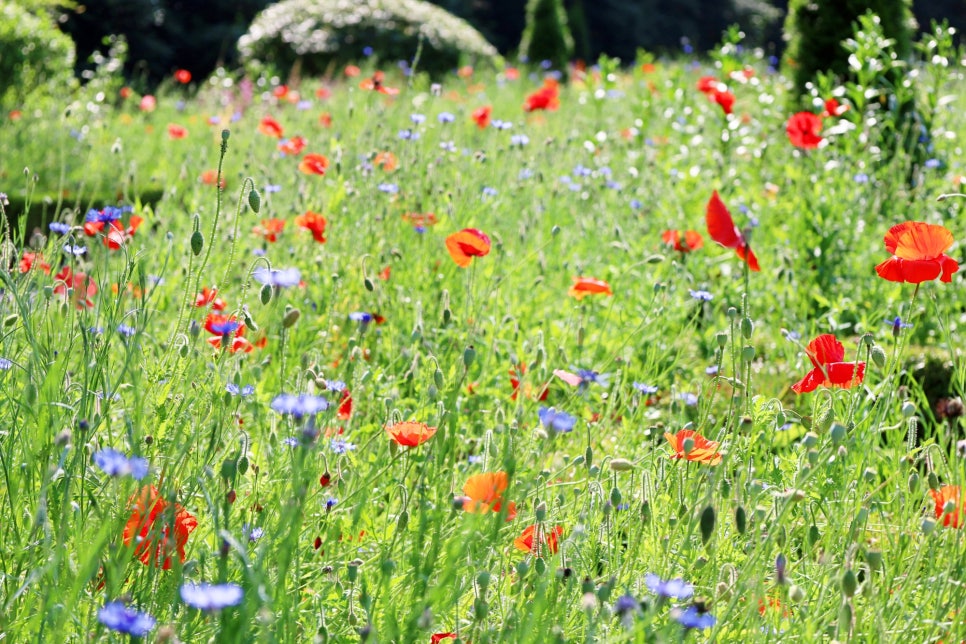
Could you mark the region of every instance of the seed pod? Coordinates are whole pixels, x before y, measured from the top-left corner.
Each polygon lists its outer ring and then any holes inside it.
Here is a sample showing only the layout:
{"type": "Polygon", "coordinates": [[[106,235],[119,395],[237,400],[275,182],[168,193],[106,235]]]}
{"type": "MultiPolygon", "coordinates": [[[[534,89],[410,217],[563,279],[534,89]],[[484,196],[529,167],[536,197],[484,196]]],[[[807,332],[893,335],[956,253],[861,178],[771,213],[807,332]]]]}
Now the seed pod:
{"type": "Polygon", "coordinates": [[[467,346],[463,353],[463,362],[465,367],[468,368],[472,365],[474,361],[476,356],[476,352],[474,347],[471,345],[467,346]]]}
{"type": "Polygon", "coordinates": [[[887,359],[885,350],[880,345],[874,345],[871,350],[871,360],[880,369],[885,367],[887,359]]]}
{"type": "Polygon", "coordinates": [[[842,443],[845,439],[847,435],[847,431],[845,426],[838,423],[834,423],[831,427],[831,437],[834,444],[838,444],[842,443]]]}
{"type": "Polygon", "coordinates": [[[260,210],[261,200],[260,194],[256,188],[252,188],[248,195],[248,202],[250,207],[254,213],[258,214],[260,210]]]}
{"type": "Polygon", "coordinates": [[[263,305],[267,305],[271,301],[272,295],[272,287],[267,284],[262,286],[260,293],[260,300],[263,305]]]}
{"type": "Polygon", "coordinates": [[[736,528],[739,534],[745,534],[747,527],[747,517],[746,512],[742,506],[738,506],[735,511],[735,520],[736,528]]]}
{"type": "Polygon", "coordinates": [[[195,230],[190,237],[190,245],[193,255],[198,256],[204,248],[204,237],[200,230],[195,230]]]}
{"type": "Polygon", "coordinates": [[[716,518],[714,507],[708,504],[701,512],[699,525],[703,543],[707,544],[714,532],[716,518]]]}
{"type": "Polygon", "coordinates": [[[617,472],[628,471],[634,469],[634,464],[630,461],[626,459],[620,458],[614,458],[609,462],[609,466],[612,471],[619,471],[617,472]]]}
{"type": "Polygon", "coordinates": [[[750,345],[747,345],[742,348],[741,357],[743,362],[749,363],[753,361],[756,355],[756,351],[754,347],[750,345]]]}

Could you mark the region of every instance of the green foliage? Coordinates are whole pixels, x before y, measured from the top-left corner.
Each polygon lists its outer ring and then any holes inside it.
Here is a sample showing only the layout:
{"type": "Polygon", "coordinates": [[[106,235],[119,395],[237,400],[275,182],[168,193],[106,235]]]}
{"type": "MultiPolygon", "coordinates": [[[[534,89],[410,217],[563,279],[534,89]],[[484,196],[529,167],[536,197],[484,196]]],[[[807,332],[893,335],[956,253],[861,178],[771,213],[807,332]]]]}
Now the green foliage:
{"type": "Polygon", "coordinates": [[[527,9],[527,23],[520,46],[520,54],[534,64],[548,59],[552,64],[554,69],[566,71],[574,50],[574,42],[567,21],[567,15],[561,0],[528,0],[527,9]]]}
{"type": "Polygon", "coordinates": [[[286,0],[271,6],[257,16],[248,32],[237,43],[245,62],[259,62],[286,73],[298,62],[301,73],[318,74],[328,72],[335,66],[362,59],[365,48],[371,47],[375,56],[386,61],[414,61],[418,56],[417,69],[436,74],[450,71],[463,62],[493,59],[498,52],[467,23],[440,8],[420,0],[367,0],[360,2],[352,0],[286,0]]]}
{"type": "Polygon", "coordinates": [[[50,89],[59,85],[70,85],[72,78],[72,68],[75,54],[72,42],[57,29],[49,14],[42,9],[34,13],[16,3],[6,2],[0,4],[0,78],[4,79],[0,85],[0,107],[19,107],[33,93],[44,88],[50,89]]]}
{"type": "MultiPolygon", "coordinates": [[[[789,45],[784,61],[794,82],[795,89],[799,96],[804,95],[807,83],[814,81],[819,72],[830,73],[840,77],[845,76],[849,71],[848,55],[843,43],[854,34],[859,17],[868,12],[876,14],[879,18],[884,36],[892,41],[895,53],[900,60],[906,59],[911,51],[911,41],[914,25],[911,10],[911,0],[791,0],[785,28],[789,45]]],[[[899,77],[892,77],[891,82],[897,81],[899,77]]]]}

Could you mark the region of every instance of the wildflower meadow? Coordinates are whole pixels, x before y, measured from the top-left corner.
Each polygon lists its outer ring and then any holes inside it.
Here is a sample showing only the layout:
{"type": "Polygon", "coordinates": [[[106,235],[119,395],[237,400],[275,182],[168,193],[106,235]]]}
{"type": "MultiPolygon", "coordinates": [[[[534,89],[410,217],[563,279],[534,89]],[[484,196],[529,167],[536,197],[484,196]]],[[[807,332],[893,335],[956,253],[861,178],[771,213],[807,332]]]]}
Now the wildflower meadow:
{"type": "Polygon", "coordinates": [[[766,55],[728,38],[710,57],[607,59],[560,74],[537,66],[464,67],[438,78],[371,57],[321,76],[282,78],[223,70],[204,80],[179,71],[153,94],[140,95],[103,67],[84,86],[5,114],[0,129],[3,226],[0,279],[0,639],[11,642],[660,642],[959,641],[966,636],[963,403],[963,175],[963,56],[942,28],[924,41],[904,74],[925,124],[912,131],[889,94],[872,84],[882,50],[855,48],[855,79],[813,84],[806,105],[791,107],[790,82],[766,55]]]}

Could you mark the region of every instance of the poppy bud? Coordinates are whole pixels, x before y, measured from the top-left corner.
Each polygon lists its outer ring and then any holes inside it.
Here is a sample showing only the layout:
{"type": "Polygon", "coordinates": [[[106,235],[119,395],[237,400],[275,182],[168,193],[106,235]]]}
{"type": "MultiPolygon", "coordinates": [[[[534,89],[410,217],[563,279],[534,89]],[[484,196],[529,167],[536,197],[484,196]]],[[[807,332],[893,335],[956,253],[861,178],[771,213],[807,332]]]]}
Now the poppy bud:
{"type": "Polygon", "coordinates": [[[694,450],[696,443],[693,437],[689,436],[682,442],[682,449],[685,456],[689,454],[694,450]]]}
{"type": "Polygon", "coordinates": [[[792,602],[799,603],[805,600],[806,596],[804,589],[797,585],[794,584],[789,587],[788,596],[792,602]]]}
{"type": "Polygon", "coordinates": [[[877,473],[874,468],[868,467],[863,472],[863,476],[864,480],[868,483],[873,483],[877,478],[877,473]]]}
{"type": "Polygon", "coordinates": [[[921,530],[924,535],[928,535],[932,533],[936,526],[936,520],[931,517],[925,517],[921,523],[921,530]]]}
{"type": "Polygon", "coordinates": [[[915,415],[916,411],[915,405],[912,402],[904,401],[901,407],[901,412],[904,418],[910,418],[915,415]]]}
{"type": "Polygon", "coordinates": [[[750,363],[754,360],[756,353],[755,349],[752,345],[747,345],[742,348],[741,357],[742,361],[746,363],[750,363]]]}
{"type": "Polygon", "coordinates": [[[240,475],[245,475],[248,470],[249,466],[249,461],[248,457],[243,455],[237,461],[237,470],[240,475]]]}
{"type": "Polygon", "coordinates": [[[592,447],[588,446],[585,452],[585,460],[588,465],[588,469],[592,466],[593,460],[593,451],[592,447]]]}
{"type": "Polygon", "coordinates": [[[348,579],[350,583],[356,581],[358,574],[358,569],[362,562],[356,559],[348,562],[346,570],[348,579]]]}
{"type": "Polygon", "coordinates": [[[738,506],[735,511],[735,523],[738,533],[743,535],[746,531],[747,527],[747,517],[746,512],[742,506],[738,506]]]}
{"type": "Polygon", "coordinates": [[[879,368],[884,368],[886,363],[887,358],[885,350],[879,345],[874,345],[871,350],[871,359],[874,364],[879,368]]]}
{"type": "Polygon", "coordinates": [[[877,550],[867,550],[865,553],[865,558],[871,570],[875,571],[881,569],[883,564],[883,556],[881,551],[877,550]]]}
{"type": "Polygon", "coordinates": [[[729,307],[726,313],[729,320],[733,320],[737,318],[738,312],[736,308],[734,307],[729,307]]]}
{"type": "Polygon", "coordinates": [[[703,544],[707,544],[713,534],[716,520],[715,511],[712,505],[707,505],[701,512],[699,524],[703,544]]]}
{"type": "Polygon", "coordinates": [[[622,499],[622,495],[618,487],[615,486],[610,493],[610,501],[612,505],[616,507],[621,503],[622,499]]]}
{"type": "Polygon", "coordinates": [[[818,435],[813,432],[807,432],[803,438],[803,444],[805,447],[812,448],[817,444],[819,439],[818,435]]]}
{"type": "Polygon", "coordinates": [[[815,466],[817,464],[819,456],[819,452],[814,449],[809,449],[806,454],[808,462],[811,466],[815,466]]]}
{"type": "Polygon", "coordinates": [[[297,308],[286,306],[286,311],[283,317],[282,324],[283,328],[288,329],[295,325],[300,317],[300,310],[297,308]]]}
{"type": "Polygon", "coordinates": [[[248,202],[251,209],[254,213],[258,214],[260,210],[261,200],[260,193],[253,187],[248,194],[248,202]]]}
{"type": "Polygon", "coordinates": [[[742,335],[746,340],[751,338],[754,328],[753,322],[750,318],[746,317],[741,319],[741,331],[742,335]]]}
{"type": "Polygon", "coordinates": [[[831,427],[831,437],[834,444],[837,444],[841,443],[845,440],[847,433],[845,426],[838,423],[834,423],[831,427]]]}
{"type": "Polygon", "coordinates": [[[192,234],[190,238],[190,245],[193,255],[198,256],[201,252],[203,248],[204,244],[204,239],[203,235],[200,230],[195,230],[192,234]]]}
{"type": "Polygon", "coordinates": [[[519,577],[524,577],[529,570],[529,566],[525,560],[522,560],[516,564],[516,571],[519,577]]]}
{"type": "Polygon", "coordinates": [[[716,340],[719,347],[723,348],[727,345],[728,337],[727,333],[723,332],[716,333],[716,340]]]}
{"type": "Polygon", "coordinates": [[[720,488],[722,497],[726,497],[730,496],[731,490],[732,489],[731,482],[727,477],[723,478],[722,479],[720,488]]]}
{"type": "Polygon", "coordinates": [[[272,295],[272,287],[267,284],[262,286],[260,293],[260,300],[263,305],[267,305],[271,301],[272,295]]]}
{"type": "Polygon", "coordinates": [[[545,559],[539,556],[535,561],[534,565],[536,573],[541,576],[545,574],[547,568],[545,559]]]}
{"type": "Polygon", "coordinates": [[[18,319],[18,314],[11,314],[4,319],[3,324],[4,327],[9,327],[15,325],[18,319]]]}
{"type": "Polygon", "coordinates": [[[927,482],[931,490],[938,490],[940,487],[940,483],[938,477],[934,471],[930,471],[927,475],[927,482]]]}
{"type": "Polygon", "coordinates": [[[858,586],[858,582],[855,574],[851,569],[847,569],[843,575],[840,583],[842,592],[844,596],[850,598],[854,596],[858,586]]]}
{"type": "Polygon", "coordinates": [[[187,357],[189,353],[189,348],[187,344],[183,344],[179,349],[179,354],[181,358],[187,358],[187,357]]]}
{"type": "Polygon", "coordinates": [[[479,587],[483,590],[487,588],[489,584],[491,579],[491,575],[486,571],[481,571],[476,578],[476,582],[479,587]]]}
{"type": "Polygon", "coordinates": [[[234,458],[229,458],[224,460],[221,466],[221,477],[225,479],[230,479],[234,477],[237,471],[237,462],[234,458]]]}
{"type": "Polygon", "coordinates": [[[442,389],[444,385],[444,377],[442,372],[438,367],[434,372],[433,377],[434,383],[438,389],[442,389]]]}
{"type": "Polygon", "coordinates": [[[620,458],[614,458],[609,463],[610,469],[613,471],[628,471],[634,469],[634,464],[630,461],[626,459],[620,458]]]}
{"type": "Polygon", "coordinates": [[[920,481],[920,477],[917,471],[912,471],[909,476],[907,481],[907,485],[908,489],[911,494],[915,494],[918,489],[920,481]]]}
{"type": "Polygon", "coordinates": [[[443,311],[443,320],[445,324],[447,324],[451,321],[452,317],[452,311],[447,306],[443,311]]]}

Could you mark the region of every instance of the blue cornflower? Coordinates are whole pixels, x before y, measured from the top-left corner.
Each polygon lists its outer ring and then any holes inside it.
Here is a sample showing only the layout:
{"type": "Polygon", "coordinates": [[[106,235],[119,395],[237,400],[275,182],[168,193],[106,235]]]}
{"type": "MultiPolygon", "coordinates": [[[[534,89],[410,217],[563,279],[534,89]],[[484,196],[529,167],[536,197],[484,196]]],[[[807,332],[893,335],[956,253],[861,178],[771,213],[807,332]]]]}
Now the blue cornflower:
{"type": "Polygon", "coordinates": [[[617,191],[619,191],[622,189],[622,185],[619,182],[611,180],[607,180],[605,184],[607,188],[617,191]]]}
{"type": "Polygon", "coordinates": [[[556,410],[552,407],[540,407],[538,411],[538,416],[541,423],[545,428],[554,430],[559,433],[564,433],[572,431],[576,423],[576,418],[564,412],[556,410]]]}
{"type": "Polygon", "coordinates": [[[229,319],[221,321],[212,321],[208,323],[209,330],[214,334],[222,336],[230,336],[234,334],[242,324],[236,320],[229,319]]]}
{"type": "Polygon", "coordinates": [[[422,114],[415,113],[411,114],[410,118],[413,123],[418,125],[424,123],[426,120],[426,116],[422,114]]]}
{"type": "Polygon", "coordinates": [[[81,245],[65,244],[63,247],[63,251],[67,254],[77,256],[77,257],[85,255],[87,252],[87,248],[85,245],[81,245]]]}
{"type": "Polygon", "coordinates": [[[581,164],[577,164],[572,173],[574,176],[581,177],[586,177],[592,175],[592,170],[586,167],[581,164]]]}
{"type": "Polygon", "coordinates": [[[373,47],[369,46],[365,46],[362,51],[363,55],[367,57],[369,57],[373,55],[374,51],[373,47]]]}
{"type": "Polygon", "coordinates": [[[683,600],[693,597],[694,589],[693,585],[679,578],[664,581],[657,575],[653,573],[648,573],[645,578],[645,584],[650,591],[661,597],[683,600]]]}
{"type": "Polygon", "coordinates": [[[94,453],[93,458],[96,465],[109,476],[116,477],[128,475],[137,480],[144,478],[148,473],[148,460],[140,457],[129,457],[122,453],[111,448],[106,448],[94,453]]]}
{"type": "Polygon", "coordinates": [[[598,168],[598,173],[602,176],[606,176],[608,177],[612,175],[612,169],[608,166],[600,166],[602,167],[598,168]]]}
{"type": "Polygon", "coordinates": [[[614,605],[613,610],[621,618],[640,611],[640,604],[636,598],[629,594],[626,593],[618,598],[614,605]]]}
{"type": "Polygon", "coordinates": [[[68,224],[60,222],[52,222],[49,226],[51,232],[63,235],[70,232],[71,228],[68,224]]]}
{"type": "Polygon", "coordinates": [[[102,210],[90,209],[85,216],[85,222],[97,222],[110,223],[119,220],[124,213],[130,211],[130,207],[123,208],[111,206],[105,206],[102,210]]]}
{"type": "Polygon", "coordinates": [[[104,328],[100,326],[93,326],[88,328],[88,332],[92,334],[93,335],[102,335],[104,332],[104,328]]]}
{"type": "Polygon", "coordinates": [[[533,171],[527,168],[523,168],[518,174],[518,180],[525,180],[533,177],[533,171]]]}
{"type": "Polygon", "coordinates": [[[524,146],[529,144],[530,140],[528,136],[524,134],[516,134],[511,137],[511,145],[524,146]]]}
{"type": "Polygon", "coordinates": [[[644,383],[638,382],[634,382],[633,387],[640,392],[644,394],[653,394],[658,392],[659,388],[655,386],[644,383]]]}
{"type": "Polygon", "coordinates": [[[634,210],[641,210],[643,207],[643,203],[639,200],[635,199],[631,199],[629,206],[634,210]]]}
{"type": "Polygon", "coordinates": [[[718,365],[711,365],[705,369],[705,373],[708,375],[713,376],[718,374],[719,373],[719,369],[718,365]]]}
{"type": "Polygon", "coordinates": [[[202,583],[198,584],[186,583],[180,587],[180,594],[183,601],[190,606],[205,611],[214,611],[240,604],[244,595],[242,588],[235,583],[215,584],[202,583]]]}
{"type": "Polygon", "coordinates": [[[0,357],[0,371],[4,371],[8,370],[12,367],[13,363],[8,359],[0,357]]]}
{"type": "Polygon", "coordinates": [[[688,406],[693,406],[697,405],[698,398],[695,394],[688,392],[678,394],[677,398],[682,401],[688,406]]]}
{"type": "Polygon", "coordinates": [[[605,387],[609,384],[609,374],[602,374],[594,370],[582,369],[577,369],[576,374],[581,380],[580,386],[585,387],[591,383],[595,383],[605,387]]]}
{"type": "Polygon", "coordinates": [[[398,193],[398,186],[393,183],[380,183],[377,187],[379,191],[389,194],[394,194],[398,193]]]}
{"type": "Polygon", "coordinates": [[[689,289],[689,293],[691,297],[697,300],[702,301],[710,301],[713,299],[713,295],[709,291],[689,289]]]}
{"type": "Polygon", "coordinates": [[[109,629],[136,637],[142,637],[148,634],[156,625],[156,619],[149,614],[140,612],[132,608],[128,608],[122,601],[116,600],[104,605],[98,612],[98,620],[109,629]]]}
{"type": "Polygon", "coordinates": [[[264,532],[263,528],[259,527],[252,527],[250,528],[247,524],[243,524],[242,529],[242,534],[245,535],[250,542],[256,542],[264,536],[264,532]]]}
{"type": "Polygon", "coordinates": [[[117,328],[117,332],[121,335],[125,337],[131,337],[136,334],[136,328],[125,324],[119,324],[117,328]]]}
{"type": "Polygon", "coordinates": [[[450,123],[454,122],[456,118],[455,115],[449,112],[442,112],[437,116],[437,120],[441,123],[450,123]]]}
{"type": "Polygon", "coordinates": [[[340,392],[344,391],[347,385],[344,381],[334,380],[325,380],[325,389],[329,391],[340,392]]]}
{"type": "Polygon", "coordinates": [[[470,464],[475,464],[482,463],[484,458],[480,455],[471,455],[467,457],[467,462],[470,464]]]}
{"type": "Polygon", "coordinates": [[[331,511],[331,509],[337,505],[338,501],[339,500],[333,497],[329,497],[326,501],[325,506],[327,511],[331,511]]]}
{"type": "Polygon", "coordinates": [[[329,402],[324,398],[307,394],[298,395],[288,394],[279,394],[274,398],[270,404],[271,409],[282,415],[290,415],[296,419],[300,419],[306,416],[313,416],[325,410],[329,407],[329,402]]]}
{"type": "Polygon", "coordinates": [[[787,560],[783,553],[779,553],[776,558],[775,563],[775,581],[780,585],[787,583],[787,560]]]}
{"type": "Polygon", "coordinates": [[[896,316],[893,320],[885,320],[885,323],[892,326],[892,333],[894,337],[898,338],[903,328],[911,328],[913,325],[909,323],[905,323],[901,320],[900,316],[896,316]]]}
{"type": "Polygon", "coordinates": [[[444,141],[439,144],[440,149],[451,153],[457,151],[457,149],[454,142],[450,141],[444,141]]]}
{"type": "Polygon", "coordinates": [[[482,195],[488,197],[497,196],[498,192],[495,188],[489,187],[484,187],[482,190],[482,195]]]}
{"type": "Polygon", "coordinates": [[[403,140],[417,140],[421,137],[419,133],[407,128],[399,131],[398,133],[398,137],[403,140]]]}
{"type": "Polygon", "coordinates": [[[686,628],[706,629],[713,627],[716,623],[716,618],[710,613],[701,611],[696,607],[692,605],[683,611],[679,609],[672,610],[671,614],[676,620],[686,628]]]}
{"type": "Polygon", "coordinates": [[[924,165],[926,168],[933,169],[939,168],[941,165],[941,160],[934,158],[932,158],[925,161],[924,165]]]}
{"type": "Polygon", "coordinates": [[[264,192],[268,194],[281,192],[281,185],[277,184],[267,184],[264,188],[264,192]]]}
{"type": "Polygon", "coordinates": [[[359,323],[363,328],[376,319],[372,313],[368,312],[358,311],[360,312],[353,312],[349,313],[348,318],[352,321],[359,323]]]}
{"type": "Polygon", "coordinates": [[[336,454],[344,454],[349,451],[354,451],[358,447],[354,444],[339,438],[333,438],[330,442],[330,449],[336,454]]]}
{"type": "Polygon", "coordinates": [[[258,267],[253,271],[252,275],[255,280],[261,284],[276,287],[290,287],[297,286],[301,280],[301,274],[298,268],[276,269],[270,269],[263,267],[258,267]]]}
{"type": "Polygon", "coordinates": [[[853,177],[853,182],[861,184],[865,184],[869,182],[869,175],[863,172],[858,172],[853,177]]]}
{"type": "Polygon", "coordinates": [[[306,100],[302,99],[296,103],[296,110],[304,111],[312,108],[312,103],[310,100],[306,100]]]}
{"type": "Polygon", "coordinates": [[[230,394],[234,396],[240,395],[244,398],[253,394],[256,388],[252,385],[246,385],[240,388],[237,384],[230,382],[226,384],[226,391],[230,394]]]}
{"type": "Polygon", "coordinates": [[[295,447],[299,445],[298,439],[291,437],[287,437],[282,440],[282,444],[291,447],[295,447]]]}
{"type": "Polygon", "coordinates": [[[505,130],[510,129],[514,126],[512,122],[504,121],[499,119],[495,119],[491,121],[491,127],[498,130],[505,130]]]}

